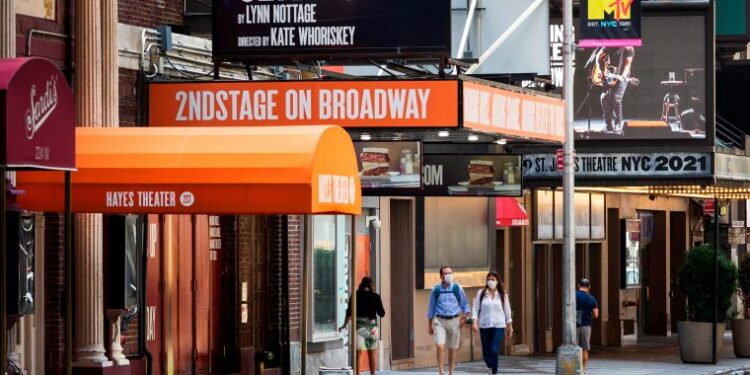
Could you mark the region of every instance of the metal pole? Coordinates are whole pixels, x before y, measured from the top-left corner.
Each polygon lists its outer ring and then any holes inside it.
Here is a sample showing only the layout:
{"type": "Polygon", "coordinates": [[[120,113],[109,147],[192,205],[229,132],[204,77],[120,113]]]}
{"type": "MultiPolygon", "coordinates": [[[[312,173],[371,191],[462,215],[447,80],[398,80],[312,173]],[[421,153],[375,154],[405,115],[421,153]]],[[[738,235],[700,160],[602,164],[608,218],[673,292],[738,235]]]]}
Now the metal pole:
{"type": "MultiPolygon", "coordinates": [[[[304,239],[302,249],[302,297],[301,302],[302,306],[301,319],[301,373],[305,375],[307,362],[306,357],[308,352],[308,348],[307,344],[308,340],[307,330],[308,318],[308,310],[309,284],[308,280],[309,274],[308,267],[312,264],[308,259],[309,255],[307,245],[308,241],[304,239]]],[[[311,216],[305,215],[303,220],[305,221],[312,220],[311,216]]],[[[307,231],[303,229],[303,236],[307,239],[307,231]]],[[[310,226],[305,223],[301,228],[310,228],[310,226]]]]}
{"type": "Polygon", "coordinates": [[[357,313],[356,284],[357,286],[356,273],[357,262],[356,251],[356,215],[350,215],[351,225],[350,229],[351,233],[350,237],[351,261],[351,280],[350,284],[351,298],[351,330],[349,336],[350,344],[351,346],[352,364],[353,374],[358,375],[358,363],[356,335],[357,333],[357,313]]]}
{"type": "Polygon", "coordinates": [[[714,202],[714,248],[713,258],[714,264],[713,270],[714,282],[713,296],[714,300],[714,310],[712,326],[712,363],[716,364],[718,360],[718,355],[717,351],[718,347],[717,342],[718,306],[718,289],[719,285],[718,278],[718,249],[720,244],[719,235],[719,215],[720,205],[718,197],[715,197],[714,202]]]}
{"type": "Polygon", "coordinates": [[[8,355],[7,351],[8,347],[7,316],[7,262],[6,229],[6,215],[7,211],[6,202],[6,166],[0,166],[0,190],[2,191],[0,197],[0,290],[0,363],[3,375],[7,369],[8,359],[8,355]]]}
{"type": "Polygon", "coordinates": [[[65,196],[64,209],[65,253],[64,257],[65,267],[64,275],[65,299],[65,375],[72,375],[73,341],[73,284],[72,280],[73,270],[73,251],[72,224],[73,216],[71,211],[71,171],[65,171],[65,196]]]}
{"type": "Polygon", "coordinates": [[[582,374],[581,349],[576,345],[575,334],[575,265],[574,170],[575,163],[573,122],[574,118],[573,97],[574,72],[572,63],[574,58],[575,49],[572,32],[573,0],[564,0],[563,12],[564,50],[564,88],[565,110],[565,140],[563,149],[564,159],[563,194],[564,199],[563,246],[563,295],[563,344],[558,350],[558,354],[556,370],[556,374],[582,374]]]}

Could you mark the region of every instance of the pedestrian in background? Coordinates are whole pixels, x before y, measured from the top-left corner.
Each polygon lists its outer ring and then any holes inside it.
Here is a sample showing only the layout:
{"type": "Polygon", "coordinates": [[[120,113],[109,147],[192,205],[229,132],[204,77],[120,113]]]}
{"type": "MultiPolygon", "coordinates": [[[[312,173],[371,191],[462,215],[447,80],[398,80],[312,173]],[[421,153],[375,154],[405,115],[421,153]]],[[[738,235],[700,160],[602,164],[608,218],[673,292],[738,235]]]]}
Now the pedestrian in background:
{"type": "Polygon", "coordinates": [[[485,288],[479,290],[474,300],[472,311],[472,328],[475,332],[479,332],[482,345],[483,358],[490,374],[497,374],[499,362],[499,355],[500,347],[505,341],[505,337],[512,337],[513,331],[511,309],[508,296],[500,279],[498,272],[493,270],[487,274],[485,288]]]}
{"type": "MultiPolygon", "coordinates": [[[[373,278],[365,276],[362,279],[356,292],[357,306],[356,310],[357,320],[357,329],[356,333],[357,347],[357,360],[359,363],[366,350],[368,355],[370,374],[375,375],[376,370],[375,351],[377,348],[378,335],[377,316],[382,317],[386,316],[380,295],[374,291],[375,286],[373,278]]],[[[351,298],[346,313],[346,318],[344,324],[339,330],[343,330],[351,317],[351,298]]]]}
{"type": "Polygon", "coordinates": [[[429,300],[428,313],[428,333],[435,336],[436,352],[439,374],[443,375],[444,351],[447,345],[449,356],[449,375],[453,375],[456,361],[455,355],[460,343],[460,330],[466,322],[465,316],[470,312],[467,298],[462,287],[457,283],[453,281],[453,273],[451,268],[443,265],[440,269],[441,282],[433,287],[429,300]]]}
{"type": "Polygon", "coordinates": [[[598,318],[599,313],[597,301],[590,293],[590,280],[583,278],[578,283],[578,290],[576,293],[576,314],[577,336],[578,345],[582,348],[583,367],[585,371],[589,357],[591,332],[593,319],[598,318]]]}

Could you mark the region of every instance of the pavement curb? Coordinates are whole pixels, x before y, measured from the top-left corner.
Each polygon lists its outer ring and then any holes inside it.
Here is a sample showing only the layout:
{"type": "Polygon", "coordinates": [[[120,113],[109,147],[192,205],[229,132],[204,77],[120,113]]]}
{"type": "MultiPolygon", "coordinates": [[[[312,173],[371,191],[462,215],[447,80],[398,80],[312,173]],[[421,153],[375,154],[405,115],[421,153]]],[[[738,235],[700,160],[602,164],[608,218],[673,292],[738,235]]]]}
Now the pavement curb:
{"type": "Polygon", "coordinates": [[[707,373],[704,375],[750,375],[750,367],[746,367],[742,368],[739,368],[731,370],[714,372],[707,373]]]}

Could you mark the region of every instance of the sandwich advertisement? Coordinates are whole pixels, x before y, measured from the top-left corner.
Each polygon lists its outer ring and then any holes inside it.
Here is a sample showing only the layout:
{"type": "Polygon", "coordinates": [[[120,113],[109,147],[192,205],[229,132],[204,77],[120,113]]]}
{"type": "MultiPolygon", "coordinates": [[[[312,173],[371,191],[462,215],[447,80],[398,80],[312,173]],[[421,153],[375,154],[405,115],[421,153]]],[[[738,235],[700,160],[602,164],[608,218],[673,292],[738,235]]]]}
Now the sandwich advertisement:
{"type": "Polygon", "coordinates": [[[391,142],[354,142],[358,165],[361,184],[364,193],[373,192],[376,188],[381,194],[383,189],[396,189],[403,194],[403,189],[413,189],[418,190],[421,186],[421,143],[417,141],[393,141],[391,142]]]}
{"type": "Polygon", "coordinates": [[[429,154],[424,156],[423,176],[423,195],[428,196],[511,196],[516,197],[522,195],[521,167],[521,156],[510,154],[474,154],[470,155],[444,154],[429,154]]]}

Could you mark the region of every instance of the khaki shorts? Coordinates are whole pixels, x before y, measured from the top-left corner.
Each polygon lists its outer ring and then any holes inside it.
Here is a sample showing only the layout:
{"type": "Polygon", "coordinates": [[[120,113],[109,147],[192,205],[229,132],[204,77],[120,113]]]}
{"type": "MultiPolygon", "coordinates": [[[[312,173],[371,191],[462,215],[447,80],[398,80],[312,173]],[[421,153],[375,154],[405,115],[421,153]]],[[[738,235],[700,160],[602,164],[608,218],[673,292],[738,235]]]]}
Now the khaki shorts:
{"type": "Polygon", "coordinates": [[[435,337],[434,341],[436,345],[444,345],[449,349],[458,349],[460,340],[460,329],[459,327],[460,319],[457,317],[453,319],[446,319],[435,317],[433,320],[433,325],[435,337]]]}
{"type": "Polygon", "coordinates": [[[591,326],[581,326],[577,328],[577,344],[581,347],[583,351],[590,351],[590,340],[591,336],[592,328],[591,326]]]}

